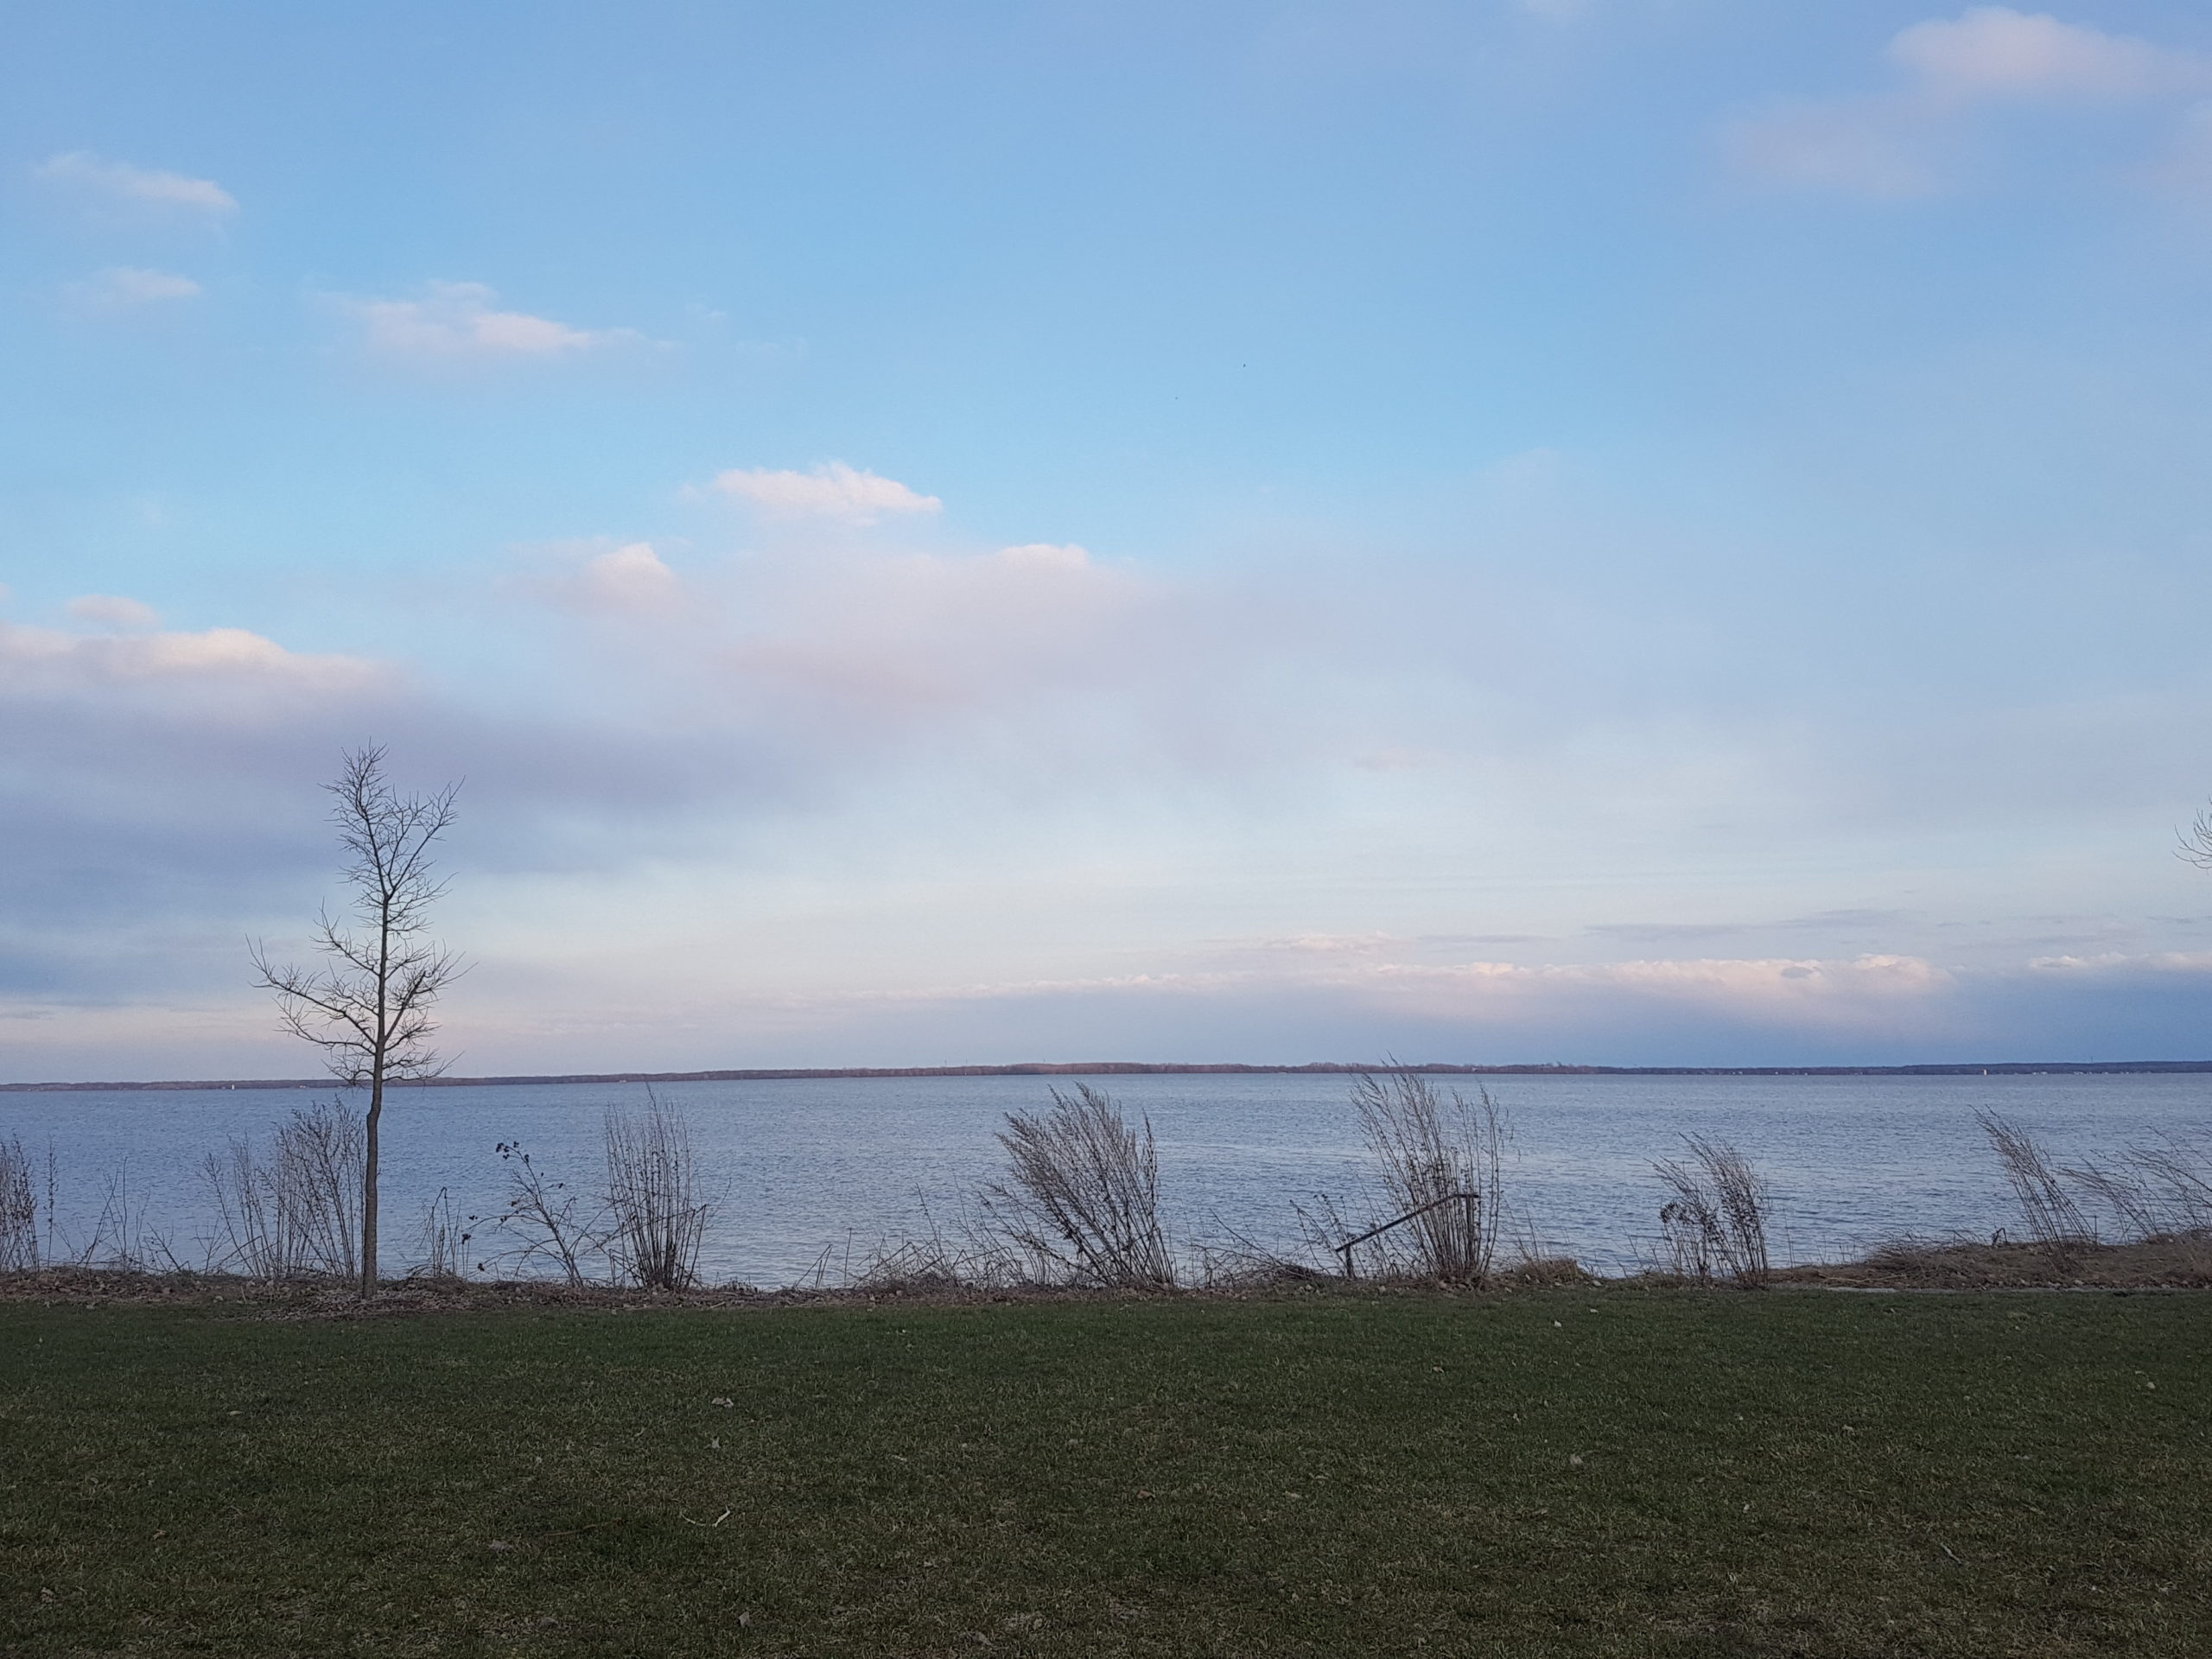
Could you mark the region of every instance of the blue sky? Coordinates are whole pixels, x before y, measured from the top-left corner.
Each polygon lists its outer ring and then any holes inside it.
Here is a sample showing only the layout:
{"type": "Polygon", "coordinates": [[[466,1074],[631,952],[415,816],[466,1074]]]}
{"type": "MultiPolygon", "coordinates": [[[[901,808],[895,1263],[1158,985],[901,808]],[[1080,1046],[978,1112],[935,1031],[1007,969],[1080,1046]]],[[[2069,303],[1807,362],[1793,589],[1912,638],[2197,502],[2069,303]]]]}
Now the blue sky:
{"type": "Polygon", "coordinates": [[[404,779],[467,779],[444,931],[477,965],[446,1007],[461,1071],[1103,1058],[1760,1063],[2203,1056],[2212,1001],[2212,879],[2172,855],[2212,779],[2207,365],[2212,321],[2212,16],[2180,3],[2012,8],[1702,0],[1465,0],[1455,5],[16,5],[0,30],[0,1074],[10,1079],[300,1072],[246,979],[242,938],[296,943],[331,880],[317,785],[346,744],[385,741],[404,779]]]}

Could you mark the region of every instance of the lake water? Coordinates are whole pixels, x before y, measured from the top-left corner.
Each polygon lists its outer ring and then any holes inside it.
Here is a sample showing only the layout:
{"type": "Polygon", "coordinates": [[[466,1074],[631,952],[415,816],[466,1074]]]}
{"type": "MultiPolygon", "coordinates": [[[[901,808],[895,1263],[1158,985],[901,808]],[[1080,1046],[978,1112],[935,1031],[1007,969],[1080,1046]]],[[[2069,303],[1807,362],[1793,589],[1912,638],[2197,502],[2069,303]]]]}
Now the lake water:
{"type": "MultiPolygon", "coordinates": [[[[1649,1167],[1696,1133],[1736,1143],[1775,1189],[1777,1256],[1833,1260],[1903,1234],[1980,1234],[2018,1223],[1973,1116],[1985,1106],[2011,1117],[2069,1157],[2212,1128],[2212,1076],[2085,1075],[1975,1077],[1510,1077],[1484,1079],[1509,1119],[1508,1202],[1544,1245],[1606,1271],[1627,1265],[1652,1235],[1663,1195],[1649,1167]]],[[[1046,1080],[1026,1077],[698,1083],[658,1085],[660,1098],[683,1109],[718,1204],[703,1259],[710,1277],[772,1287],[809,1277],[927,1227],[925,1212],[950,1217],[1003,1166],[995,1133],[1008,1111],[1048,1105],[1046,1080]]],[[[1126,1076],[1097,1080],[1132,1116],[1148,1116],[1158,1141],[1164,1203],[1175,1243],[1187,1251],[1237,1233],[1274,1247],[1295,1245],[1294,1205],[1322,1192],[1357,1202],[1370,1174],[1341,1076],[1126,1076]]],[[[210,1223],[202,1159],[238,1135],[264,1142],[274,1122],[316,1096],[304,1090],[0,1093],[0,1132],[41,1161],[54,1152],[63,1232],[83,1240],[119,1174],[138,1225],[167,1235],[178,1257],[194,1262],[210,1223]]],[[[384,1135],[385,1259],[405,1266],[425,1204],[447,1188],[467,1215],[499,1210],[506,1174],[494,1146],[519,1140],[549,1173],[588,1186],[594,1178],[605,1108],[645,1101],[637,1085],[567,1084],[400,1090],[390,1097],[384,1135]]]]}

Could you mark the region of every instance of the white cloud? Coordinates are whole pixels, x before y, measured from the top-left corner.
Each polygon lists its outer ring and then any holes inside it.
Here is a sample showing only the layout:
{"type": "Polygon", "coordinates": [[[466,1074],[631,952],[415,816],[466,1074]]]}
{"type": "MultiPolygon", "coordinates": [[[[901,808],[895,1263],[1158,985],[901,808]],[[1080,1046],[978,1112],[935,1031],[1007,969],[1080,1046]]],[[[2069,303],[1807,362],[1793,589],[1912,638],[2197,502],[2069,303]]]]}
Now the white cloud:
{"type": "Polygon", "coordinates": [[[213,181],[105,160],[82,151],[56,155],[33,170],[35,177],[86,195],[108,206],[223,217],[238,212],[238,200],[213,181]]]}
{"type": "Polygon", "coordinates": [[[2183,93],[2212,86],[2212,63],[2199,54],[2064,22],[2047,14],[2024,14],[2001,5],[1972,8],[1955,21],[1927,21],[1902,29],[1889,44],[1888,58],[1917,79],[1922,96],[1955,105],[1985,99],[2133,99],[2183,93]]]}
{"type": "Polygon", "coordinates": [[[661,610],[677,601],[681,591],[678,579],[650,543],[639,541],[591,557],[563,588],[563,596],[588,608],[639,612],[661,610]]]}
{"type": "Polygon", "coordinates": [[[950,1010],[967,1003],[999,1002],[1037,1007],[1055,1001],[1110,1001],[1141,996],[1159,1006],[1179,1001],[1215,1005],[1268,1004],[1370,1031],[1414,1023],[1434,1029],[1528,1033],[1560,1030],[1601,1030],[1611,1021],[1640,1032],[1678,1020],[1693,1028],[1856,1036],[1925,1032],[1951,1014],[1964,988],[1955,975],[1914,957],[1869,956],[1847,959],[1677,959],[1548,965],[1488,961],[1434,967],[1373,959],[1386,947],[1368,938],[1281,941],[1274,962],[1244,969],[1168,969],[1121,975],[999,980],[793,996],[791,1005],[918,1004],[950,1010]]]}
{"type": "Polygon", "coordinates": [[[1897,101],[1871,99],[1786,106],[1737,124],[1727,136],[1730,156],[1743,171],[1774,183],[1884,200],[1902,200],[1929,195],[1942,188],[1948,172],[1948,145],[1918,112],[1897,101]]]}
{"type": "Polygon", "coordinates": [[[181,275],[144,268],[109,267],[84,280],[67,285],[66,296],[77,306],[91,310],[118,310],[199,296],[204,290],[197,282],[181,275]]]}
{"type": "MultiPolygon", "coordinates": [[[[296,653],[264,637],[238,628],[216,628],[196,632],[80,635],[0,623],[0,694],[86,690],[137,684],[175,688],[190,683],[258,686],[279,694],[348,690],[381,683],[389,673],[376,664],[354,658],[296,653]]],[[[140,626],[139,613],[130,613],[125,626],[140,626]]],[[[134,603],[125,600],[105,602],[125,607],[134,603]]],[[[121,620],[112,613],[98,620],[121,620]]]]}
{"type": "Polygon", "coordinates": [[[2168,153],[2152,172],[2153,180],[2180,194],[2201,200],[2212,200],[2212,100],[2197,103],[2184,114],[2168,153]]]}
{"type": "Polygon", "coordinates": [[[2103,952],[2088,956],[2077,955],[2045,956],[2031,959],[2027,967],[2037,975],[2059,975],[2079,977],[2126,978],[2164,976],[2204,976],[2212,974],[2212,953],[2167,951],[2147,953],[2103,952]]]}
{"type": "Polygon", "coordinates": [[[435,281],[426,284],[423,297],[413,299],[341,298],[336,302],[363,322],[365,345],[372,351],[389,357],[427,360],[546,359],[644,340],[634,329],[587,330],[527,313],[497,308],[497,291],[483,283],[435,281]]]}
{"type": "Polygon", "coordinates": [[[779,517],[820,517],[860,524],[872,524],[887,515],[938,513],[944,505],[938,497],[920,495],[903,483],[834,461],[808,470],[730,469],[717,475],[708,487],[713,492],[746,500],[764,512],[779,517]]]}
{"type": "Polygon", "coordinates": [[[1088,550],[1078,544],[1027,543],[1002,549],[997,557],[1009,566],[1063,570],[1077,570],[1089,567],[1091,562],[1088,550]]]}
{"type": "Polygon", "coordinates": [[[1980,6],[1953,20],[1932,20],[1905,27],[1889,41],[1885,56],[1903,79],[1893,90],[1857,97],[1786,102],[1731,125],[1725,146],[1741,171],[1780,185],[1893,200],[1933,195],[1957,183],[1982,111],[2001,105],[2053,107],[2088,103],[2158,102],[2212,88],[2212,58],[2001,6],[1980,6]]]}
{"type": "MultiPolygon", "coordinates": [[[[1073,696],[1088,721],[1114,721],[1136,703],[1166,697],[1189,671],[1164,637],[1194,625],[1189,602],[1126,569],[1099,564],[1078,544],[1034,543],[973,553],[925,552],[881,544],[822,543],[808,538],[674,572],[645,542],[613,548],[547,550],[558,574],[521,578],[515,588],[594,620],[632,666],[621,677],[645,700],[656,726],[750,734],[775,748],[803,745],[814,768],[833,768],[925,734],[938,740],[975,728],[1050,727],[1073,696]]],[[[1199,725],[1179,702],[1172,721],[1181,732],[1199,725]]],[[[1055,752],[1071,748],[1064,726],[1049,741],[1055,752]]]]}
{"type": "Polygon", "coordinates": [[[141,630],[157,628],[161,620],[156,610],[139,601],[118,595],[89,594],[70,601],[67,608],[71,617],[118,629],[141,630]]]}
{"type": "Polygon", "coordinates": [[[879,736],[961,709],[1017,721],[1039,716],[1056,688],[1113,696],[1158,652],[1143,636],[1156,619],[1149,590],[1134,577],[1095,565],[1080,548],[1034,544],[979,555],[808,556],[755,574],[725,607],[736,628],[715,650],[721,671],[762,707],[879,736]]]}

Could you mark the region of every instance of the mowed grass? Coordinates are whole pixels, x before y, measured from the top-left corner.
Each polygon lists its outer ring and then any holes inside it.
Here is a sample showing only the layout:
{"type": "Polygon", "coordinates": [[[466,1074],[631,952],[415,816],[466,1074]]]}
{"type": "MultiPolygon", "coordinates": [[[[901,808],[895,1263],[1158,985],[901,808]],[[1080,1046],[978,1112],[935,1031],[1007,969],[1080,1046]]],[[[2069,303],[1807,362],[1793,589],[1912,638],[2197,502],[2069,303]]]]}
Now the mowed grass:
{"type": "Polygon", "coordinates": [[[2212,1654],[2212,1301],[2197,1295],[1710,1294],[1607,1289],[1469,1300],[1415,1294],[718,1312],[518,1312],[291,1323],[192,1308],[0,1306],[0,1650],[56,1654],[2023,1655],[2212,1654]]]}

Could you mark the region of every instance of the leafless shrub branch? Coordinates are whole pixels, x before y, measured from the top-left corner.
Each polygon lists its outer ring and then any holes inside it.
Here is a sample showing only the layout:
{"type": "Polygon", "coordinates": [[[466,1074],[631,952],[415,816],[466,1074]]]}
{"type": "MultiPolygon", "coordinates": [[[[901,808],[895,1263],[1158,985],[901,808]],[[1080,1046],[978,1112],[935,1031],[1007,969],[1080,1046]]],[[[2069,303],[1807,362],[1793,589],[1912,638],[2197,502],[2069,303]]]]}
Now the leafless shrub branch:
{"type": "Polygon", "coordinates": [[[0,1142],[0,1271],[33,1270],[41,1265],[38,1227],[39,1208],[33,1177],[33,1164],[18,1139],[0,1142]]]}
{"type": "Polygon", "coordinates": [[[1176,1283],[1174,1266],[1158,1212],[1158,1171],[1153,1134],[1147,1119],[1133,1128],[1109,1096],[1078,1082],[1070,1092],[1052,1090],[1052,1108],[1040,1114],[1010,1113],[998,1138],[1008,1155],[1008,1179],[986,1187],[980,1201],[991,1225],[1007,1249],[1027,1260],[1030,1275],[1043,1280],[1067,1280],[1110,1287],[1170,1288],[1176,1283]]]}
{"type": "Polygon", "coordinates": [[[2066,1189],[2061,1172],[2031,1135],[1992,1110],[1978,1110],[1975,1120],[1987,1139],[2018,1202],[2031,1239],[2054,1257],[2063,1259],[2073,1254],[2082,1243],[2094,1242],[2095,1232],[2066,1189]]]}
{"type": "Polygon", "coordinates": [[[314,1275],[346,1281],[355,1278],[364,1150],[362,1122],[337,1103],[329,1102],[296,1110],[276,1128],[268,1161],[257,1160],[249,1140],[232,1140],[224,1153],[209,1154],[201,1166],[219,1230],[213,1244],[219,1265],[269,1281],[314,1275]]]}
{"type": "Polygon", "coordinates": [[[702,1196],[686,1120],[679,1109],[650,1095],[643,1110],[609,1109],[603,1122],[607,1179],[606,1208],[611,1222],[608,1253],[618,1274],[645,1289],[682,1290],[696,1283],[698,1257],[713,1205],[702,1196]]]}
{"type": "Polygon", "coordinates": [[[1654,1172],[1674,1195],[1659,1213],[1670,1270],[1679,1276],[1707,1281],[1721,1275],[1746,1287],[1764,1283],[1771,1272],[1765,1230],[1770,1193],[1744,1154],[1732,1145],[1696,1135],[1685,1135],[1688,1160],[1664,1160],[1653,1163],[1654,1172]]]}
{"type": "Polygon", "coordinates": [[[176,1271],[182,1268],[165,1236],[150,1227],[130,1185],[129,1160],[126,1155],[105,1178],[103,1202],[86,1241],[68,1256],[73,1265],[126,1272],[176,1271]]]}
{"type": "Polygon", "coordinates": [[[2126,1233],[2137,1242],[2174,1243],[2200,1271],[2212,1271],[2212,1151],[2168,1133],[2153,1144],[2130,1145],[2110,1162],[2090,1160],[2062,1172],[2092,1198],[2113,1213],[2126,1233]]]}
{"type": "Polygon", "coordinates": [[[461,1218],[449,1189],[442,1188],[427,1205],[416,1235],[419,1258],[415,1274],[437,1280],[463,1279],[467,1248],[473,1239],[461,1218]]]}
{"type": "Polygon", "coordinates": [[[847,1262],[842,1281],[851,1289],[880,1294],[924,1293],[959,1289],[995,1289],[1017,1285],[1036,1276],[1027,1269],[1027,1257],[1010,1249],[985,1218],[966,1212],[948,1228],[924,1204],[922,1234],[892,1243],[882,1241],[863,1254],[857,1268],[847,1262]]]}
{"type": "Polygon", "coordinates": [[[1404,1224],[1375,1235],[1367,1245],[1384,1273],[1480,1285],[1491,1272],[1504,1224],[1503,1155],[1505,1129],[1502,1111],[1485,1089],[1471,1103],[1456,1090],[1441,1096],[1427,1077],[1408,1069],[1358,1077],[1351,1096],[1365,1140],[1378,1163],[1384,1213],[1366,1229],[1351,1228],[1332,1200],[1321,1199],[1320,1224],[1334,1231],[1333,1251],[1355,1234],[1404,1216],[1404,1224]]]}
{"type": "Polygon", "coordinates": [[[568,1286],[579,1288],[587,1284],[586,1263],[606,1259],[609,1230],[604,1206],[588,1207],[583,1196],[543,1172],[520,1141],[498,1143],[495,1149],[506,1170],[508,1191],[505,1206],[495,1216],[469,1218],[488,1234],[504,1241],[504,1248],[490,1251],[475,1266],[485,1274],[502,1268],[527,1274],[543,1264],[557,1268],[568,1286]]]}

